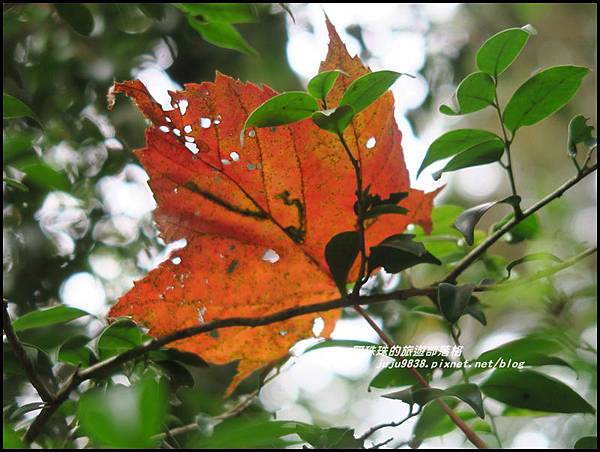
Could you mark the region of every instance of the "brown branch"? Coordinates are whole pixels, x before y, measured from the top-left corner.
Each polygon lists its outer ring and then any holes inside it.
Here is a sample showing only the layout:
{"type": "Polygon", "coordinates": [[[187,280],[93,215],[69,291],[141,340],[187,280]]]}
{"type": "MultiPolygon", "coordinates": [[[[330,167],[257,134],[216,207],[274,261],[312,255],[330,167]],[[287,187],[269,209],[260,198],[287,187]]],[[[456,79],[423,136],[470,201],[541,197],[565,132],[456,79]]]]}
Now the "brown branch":
{"type": "MultiPolygon", "coordinates": [[[[393,300],[403,300],[418,296],[435,296],[437,292],[437,287],[433,287],[404,289],[386,294],[380,294],[332,300],[324,302],[292,308],[258,318],[239,317],[217,320],[201,325],[180,330],[160,338],[151,340],[142,345],[129,350],[119,355],[107,359],[74,374],[68,383],[63,386],[51,404],[42,410],[30,427],[26,435],[27,441],[32,441],[40,433],[41,428],[60,405],[79,384],[100,374],[111,371],[126,362],[144,355],[150,351],[158,349],[176,341],[218,329],[238,326],[255,327],[263,326],[303,315],[356,306],[359,313],[365,311],[359,305],[368,305],[393,300]]],[[[567,267],[596,252],[595,247],[581,253],[562,263],[524,279],[525,284],[541,278],[549,276],[567,267]]],[[[521,284],[521,279],[493,286],[481,285],[475,287],[473,291],[480,292],[508,289],[521,284]]],[[[393,341],[387,336],[367,314],[371,326],[375,325],[393,346],[393,341]]],[[[428,383],[416,370],[414,376],[421,383],[428,383]]]]}
{"type": "Polygon", "coordinates": [[[14,331],[8,311],[8,304],[6,300],[3,300],[3,329],[7,339],[17,359],[25,371],[30,382],[44,402],[48,403],[53,401],[54,397],[43,382],[39,377],[21,342],[14,331]]]}
{"type": "Polygon", "coordinates": [[[588,168],[583,168],[581,172],[566,182],[554,191],[539,201],[529,208],[523,211],[521,217],[515,217],[508,222],[488,237],[464,257],[448,275],[444,278],[443,282],[455,282],[458,277],[489,248],[514,227],[533,214],[554,200],[560,197],[569,189],[588,175],[597,170],[597,163],[588,168]]]}

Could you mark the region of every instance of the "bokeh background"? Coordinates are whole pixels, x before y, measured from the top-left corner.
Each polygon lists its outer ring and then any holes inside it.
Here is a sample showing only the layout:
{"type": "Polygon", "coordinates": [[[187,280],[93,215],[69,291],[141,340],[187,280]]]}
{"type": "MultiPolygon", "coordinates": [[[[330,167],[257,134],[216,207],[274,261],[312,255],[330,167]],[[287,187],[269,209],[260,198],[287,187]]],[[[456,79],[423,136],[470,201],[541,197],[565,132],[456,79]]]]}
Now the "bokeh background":
{"type": "MultiPolygon", "coordinates": [[[[209,44],[188,24],[180,9],[161,3],[159,21],[137,4],[88,4],[95,22],[91,37],[79,36],[47,3],[5,8],[3,16],[3,90],[28,104],[40,120],[4,120],[3,145],[17,137],[29,144],[21,151],[45,164],[41,176],[32,178],[27,192],[3,185],[3,288],[13,316],[60,303],[78,307],[98,316],[92,320],[78,321],[47,331],[32,330],[25,340],[51,351],[76,333],[95,334],[107,324],[104,318],[109,306],[182,243],[166,244],[159,239],[152,221],[154,204],[145,173],[131,153],[143,144],[145,123],[132,104],[121,98],[110,114],[106,107],[106,92],[114,80],[141,78],[159,102],[169,104],[168,89],[180,89],[184,83],[212,80],[216,71],[284,90],[304,89],[325,56],[328,42],[324,21],[325,12],[338,29],[351,54],[358,54],[373,70],[388,69],[414,74],[417,78],[402,77],[394,87],[397,121],[403,134],[403,148],[414,186],[428,191],[446,185],[436,203],[467,207],[510,194],[507,177],[499,164],[489,165],[445,175],[436,183],[431,176],[435,165],[416,179],[416,171],[429,144],[444,131],[462,126],[498,130],[496,114],[491,108],[463,117],[452,118],[439,114],[438,107],[449,100],[459,81],[473,70],[476,51],[486,38],[506,28],[531,24],[538,30],[514,65],[501,77],[500,102],[504,104],[515,89],[537,69],[559,64],[583,65],[593,69],[573,102],[538,126],[522,129],[512,149],[517,185],[526,206],[550,191],[575,171],[566,155],[567,125],[571,117],[581,112],[597,125],[597,6],[593,4],[288,4],[293,17],[278,4],[256,5],[256,21],[235,26],[258,54],[250,55],[209,44]]],[[[575,370],[549,367],[546,372],[569,384],[588,400],[596,400],[596,272],[595,257],[525,291],[482,297],[487,306],[488,327],[465,321],[461,337],[467,358],[474,358],[483,351],[534,331],[564,331],[586,348],[575,350],[571,359],[575,370]]],[[[345,347],[302,352],[310,343],[297,345],[279,375],[264,386],[252,410],[271,413],[277,419],[356,428],[358,433],[377,423],[396,420],[406,415],[406,404],[380,398],[380,391],[368,391],[368,383],[377,372],[376,360],[366,352],[345,347]]],[[[491,252],[502,262],[543,249],[566,259],[596,242],[597,185],[595,173],[543,211],[539,218],[543,233],[535,240],[516,244],[498,243],[491,252]]],[[[578,437],[595,433],[595,419],[589,415],[529,417],[501,416],[502,408],[491,403],[504,447],[571,447],[578,437]]],[[[173,409],[184,419],[214,415],[229,405],[221,396],[236,367],[232,366],[194,370],[195,386],[177,391],[182,404],[173,409]]],[[[371,310],[400,344],[449,344],[451,339],[437,319],[411,311],[395,302],[371,310]]],[[[347,312],[334,330],[334,338],[378,341],[364,321],[347,312]]],[[[22,380],[4,373],[4,402],[22,404],[37,400],[31,387],[22,380]]],[[[374,441],[395,437],[391,445],[400,445],[410,437],[413,421],[399,428],[383,430],[373,437],[374,441]]],[[[465,445],[462,434],[453,432],[425,442],[422,447],[459,447],[465,445]]],[[[436,271],[419,269],[410,275],[417,285],[435,281],[436,271]]],[[[388,290],[402,282],[384,275],[373,283],[374,290],[388,290]]],[[[508,210],[490,211],[479,226],[485,230],[503,217],[508,210]]],[[[467,275],[472,281],[484,276],[486,269],[480,265],[467,275]]],[[[4,176],[23,176],[4,159],[4,176]]],[[[254,389],[256,381],[252,380],[241,391],[254,389]]],[[[25,425],[35,410],[18,421],[25,425]]]]}

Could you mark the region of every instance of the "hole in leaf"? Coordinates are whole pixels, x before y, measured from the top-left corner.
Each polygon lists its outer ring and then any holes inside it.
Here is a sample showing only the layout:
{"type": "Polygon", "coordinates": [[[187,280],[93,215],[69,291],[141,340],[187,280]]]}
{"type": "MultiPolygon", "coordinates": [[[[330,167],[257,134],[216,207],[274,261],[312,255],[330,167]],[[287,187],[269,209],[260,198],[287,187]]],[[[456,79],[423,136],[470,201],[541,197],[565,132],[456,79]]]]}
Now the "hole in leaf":
{"type": "Polygon", "coordinates": [[[193,154],[197,154],[199,151],[199,150],[196,144],[188,142],[189,143],[185,143],[185,147],[193,153],[193,154]]]}
{"type": "Polygon", "coordinates": [[[312,330],[313,334],[315,337],[319,337],[323,330],[325,326],[325,323],[322,317],[318,317],[314,319],[313,324],[312,330]]]}
{"type": "Polygon", "coordinates": [[[366,144],[366,148],[368,149],[371,149],[375,147],[376,143],[376,141],[375,137],[371,137],[367,140],[366,144]]]}
{"type": "Polygon", "coordinates": [[[173,128],[173,133],[177,136],[181,136],[181,134],[180,130],[175,128],[174,130],[173,128]]]}
{"type": "Polygon", "coordinates": [[[165,126],[161,126],[160,125],[159,130],[165,133],[168,133],[170,131],[169,127],[165,126]]]}
{"type": "Polygon", "coordinates": [[[199,123],[201,127],[206,129],[211,127],[211,121],[209,118],[203,117],[204,118],[200,118],[199,123]]]}
{"type": "Polygon", "coordinates": [[[185,133],[191,133],[192,131],[192,126],[190,125],[185,125],[183,130],[184,130],[185,133]]]}
{"type": "Polygon", "coordinates": [[[179,109],[181,113],[181,115],[185,115],[187,108],[189,104],[187,100],[186,99],[182,99],[179,103],[179,109]]]}
{"type": "Polygon", "coordinates": [[[230,158],[235,162],[239,161],[240,160],[240,156],[237,152],[233,151],[230,154],[230,158]]]}
{"type": "Polygon", "coordinates": [[[270,263],[275,263],[279,261],[280,257],[277,252],[271,249],[267,249],[264,253],[262,257],[262,260],[270,263]]]}
{"type": "Polygon", "coordinates": [[[181,258],[177,256],[172,259],[171,258],[171,262],[175,265],[179,265],[181,262],[181,258]]]}

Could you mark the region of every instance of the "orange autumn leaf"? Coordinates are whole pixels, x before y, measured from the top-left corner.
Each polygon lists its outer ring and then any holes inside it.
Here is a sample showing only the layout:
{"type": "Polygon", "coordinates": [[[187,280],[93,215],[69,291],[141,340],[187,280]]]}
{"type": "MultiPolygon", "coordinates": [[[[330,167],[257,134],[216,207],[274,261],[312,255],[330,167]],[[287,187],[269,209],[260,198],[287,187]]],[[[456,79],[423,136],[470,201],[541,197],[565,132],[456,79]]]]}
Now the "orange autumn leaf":
{"type": "MultiPolygon", "coordinates": [[[[186,247],[137,283],[110,311],[110,317],[129,316],[147,328],[155,338],[204,322],[236,316],[258,317],[290,308],[335,298],[339,295],[323,255],[326,244],[337,233],[355,229],[355,180],[352,166],[336,136],[316,128],[310,119],[275,128],[249,129],[241,147],[239,135],[250,112],[277,93],[266,86],[259,87],[218,73],[215,82],[185,85],[185,90],[171,93],[173,110],[165,111],[154,101],[140,80],[114,84],[114,92],[130,95],[152,124],[146,131],[147,146],[135,153],[149,175],[149,183],[157,203],[155,219],[165,242],[186,238],[186,247]]],[[[394,119],[393,95],[389,92],[354,118],[344,136],[351,150],[361,162],[363,182],[383,198],[394,192],[409,191],[409,197],[401,204],[410,210],[407,215],[385,215],[367,225],[366,244],[371,247],[390,235],[404,231],[408,223],[417,223],[429,230],[433,195],[410,189],[409,177],[403,158],[400,133],[394,119]]],[[[257,328],[235,327],[178,341],[172,347],[197,354],[210,363],[221,364],[239,360],[237,372],[228,392],[254,371],[286,355],[290,347],[298,341],[312,336],[313,321],[320,316],[325,323],[321,336],[328,337],[340,315],[340,311],[311,314],[257,328]]],[[[327,57],[320,70],[344,70],[329,95],[327,105],[336,106],[346,87],[356,78],[369,72],[358,57],[351,58],[333,26],[328,22],[330,41],[327,57]]]]}

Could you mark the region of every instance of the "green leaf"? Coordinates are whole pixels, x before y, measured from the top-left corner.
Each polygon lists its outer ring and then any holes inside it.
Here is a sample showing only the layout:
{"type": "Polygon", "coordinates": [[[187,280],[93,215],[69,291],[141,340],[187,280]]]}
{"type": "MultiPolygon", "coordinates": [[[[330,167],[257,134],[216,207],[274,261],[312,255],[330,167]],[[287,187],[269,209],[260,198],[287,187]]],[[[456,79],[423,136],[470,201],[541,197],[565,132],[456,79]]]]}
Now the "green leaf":
{"type": "Polygon", "coordinates": [[[487,396],[511,406],[541,411],[561,413],[595,413],[595,409],[567,385],[558,380],[531,370],[498,369],[481,385],[481,389],[487,396]]]}
{"type": "Polygon", "coordinates": [[[355,114],[353,109],[351,106],[345,105],[336,108],[323,111],[317,111],[312,114],[312,120],[319,128],[336,134],[341,135],[349,124],[350,124],[355,114]]]}
{"type": "Polygon", "coordinates": [[[512,269],[517,266],[524,263],[534,261],[551,261],[561,263],[562,259],[550,253],[546,252],[539,252],[526,255],[522,257],[511,262],[506,268],[507,272],[506,280],[510,279],[512,269]]]}
{"type": "MultiPolygon", "coordinates": [[[[427,405],[423,410],[413,430],[413,439],[409,447],[418,448],[421,442],[426,439],[444,435],[454,430],[456,426],[448,417],[448,416],[437,403],[427,405]]],[[[454,409],[458,403],[456,400],[449,400],[447,404],[450,408],[454,409]]]]}
{"type": "Polygon", "coordinates": [[[17,98],[8,94],[3,93],[3,119],[14,119],[24,117],[28,117],[40,123],[37,117],[30,107],[23,102],[17,98]]]}
{"type": "Polygon", "coordinates": [[[208,22],[215,22],[231,24],[236,23],[245,23],[254,22],[256,18],[253,5],[249,3],[181,3],[177,6],[186,13],[195,16],[200,16],[208,22]]]}
{"type": "Polygon", "coordinates": [[[457,322],[466,310],[474,288],[474,284],[467,284],[459,286],[446,283],[440,283],[438,287],[438,300],[441,313],[448,322],[453,323],[457,322]]]}
{"type": "Polygon", "coordinates": [[[349,231],[340,233],[333,237],[327,244],[325,248],[325,257],[333,278],[343,297],[347,294],[346,286],[348,274],[360,251],[360,234],[356,231],[349,231]]]}
{"type": "Polygon", "coordinates": [[[3,449],[24,449],[26,448],[19,436],[11,425],[7,424],[3,419],[3,449]]]}
{"type": "Polygon", "coordinates": [[[105,329],[100,336],[97,345],[99,355],[102,360],[122,353],[137,346],[142,345],[146,337],[139,329],[136,324],[129,320],[124,319],[116,321],[105,329]]]}
{"type": "Polygon", "coordinates": [[[519,87],[508,102],[503,113],[503,123],[514,133],[521,127],[533,125],[548,117],[566,105],[578,91],[583,79],[591,71],[586,67],[564,65],[548,68],[536,74],[519,87]]]}
{"type": "Polygon", "coordinates": [[[454,108],[444,105],[440,107],[439,111],[444,114],[449,115],[462,115],[478,111],[491,105],[493,105],[495,96],[495,87],[494,82],[490,75],[483,72],[476,72],[467,76],[459,85],[453,98],[454,108]]]}
{"type": "MultiPolygon", "coordinates": [[[[390,364],[391,367],[387,367],[382,370],[373,378],[369,384],[369,388],[376,388],[380,389],[392,387],[410,386],[415,384],[415,377],[410,371],[407,365],[402,366],[401,361],[397,360],[390,364]],[[397,363],[398,367],[394,367],[397,363]]],[[[426,365],[417,367],[423,376],[427,377],[431,375],[436,369],[441,368],[448,361],[447,358],[441,355],[428,356],[407,358],[420,361],[424,360],[426,365]]]]}
{"type": "Polygon", "coordinates": [[[66,174],[55,169],[36,157],[27,157],[18,160],[12,164],[17,169],[25,173],[24,181],[29,186],[34,185],[46,190],[53,190],[68,191],[71,186],[70,181],[66,174]]]}
{"type": "Polygon", "coordinates": [[[12,135],[3,137],[3,164],[5,165],[26,153],[28,151],[32,150],[34,137],[30,135],[19,134],[17,135],[12,135]]]}
{"type": "Polygon", "coordinates": [[[3,182],[7,184],[7,185],[20,190],[24,192],[28,192],[29,188],[24,184],[18,180],[10,177],[3,177],[3,182]]]}
{"type": "MultiPolygon", "coordinates": [[[[538,218],[535,214],[527,217],[521,221],[515,226],[512,227],[506,237],[506,242],[513,244],[519,243],[525,240],[533,240],[539,238],[541,234],[541,226],[538,218]]],[[[511,213],[493,227],[494,231],[498,230],[514,218],[514,213],[511,213]]]]}
{"type": "Polygon", "coordinates": [[[396,392],[384,395],[382,396],[385,398],[400,400],[408,404],[416,404],[420,406],[424,406],[430,402],[441,397],[457,397],[472,407],[476,414],[482,419],[485,417],[481,393],[478,386],[474,384],[461,384],[446,389],[428,388],[415,386],[396,392]]]}
{"type": "Polygon", "coordinates": [[[94,19],[88,7],[80,3],[53,3],[54,6],[59,16],[63,20],[75,31],[79,34],[85,36],[90,36],[94,28],[94,19]]]}
{"type": "Polygon", "coordinates": [[[366,74],[354,80],[346,90],[339,104],[340,106],[345,105],[350,105],[354,110],[356,115],[374,102],[388,90],[401,75],[408,75],[392,71],[378,71],[366,74]]]}
{"type": "Polygon", "coordinates": [[[363,215],[363,219],[375,218],[382,215],[387,214],[398,214],[405,215],[408,213],[408,209],[404,207],[392,204],[380,204],[370,209],[363,215]]]}
{"type": "Polygon", "coordinates": [[[293,123],[307,118],[311,116],[313,112],[317,111],[319,107],[316,99],[305,92],[287,92],[275,96],[266,101],[251,112],[246,121],[242,133],[250,127],[271,127],[293,123]]]}
{"type": "Polygon", "coordinates": [[[336,340],[330,339],[318,343],[306,349],[304,352],[305,353],[319,349],[325,348],[336,347],[351,347],[353,348],[357,346],[377,346],[377,344],[370,342],[355,340],[336,340]]]}
{"type": "Polygon", "coordinates": [[[65,363],[71,364],[75,366],[87,367],[94,363],[97,359],[91,349],[86,346],[91,341],[87,336],[79,335],[81,336],[76,336],[69,339],[60,347],[58,354],[58,360],[65,363]]]}
{"type": "Polygon", "coordinates": [[[493,207],[502,203],[509,204],[515,207],[519,205],[521,198],[513,195],[501,200],[486,203],[475,206],[466,210],[459,215],[454,224],[454,225],[463,235],[468,245],[472,246],[474,242],[474,235],[475,227],[484,214],[493,207]]]}
{"type": "Polygon", "coordinates": [[[159,3],[140,3],[138,5],[140,9],[147,17],[160,21],[164,18],[165,12],[163,6],[159,3]]]}
{"type": "Polygon", "coordinates": [[[457,397],[469,405],[481,419],[485,419],[485,414],[483,406],[483,402],[481,392],[478,386],[474,384],[460,384],[451,387],[444,390],[444,395],[457,397]]]}
{"type": "Polygon", "coordinates": [[[383,267],[388,273],[398,273],[408,268],[422,263],[426,263],[440,265],[441,263],[437,258],[427,251],[422,243],[413,241],[415,235],[405,234],[399,234],[387,238],[378,245],[371,248],[368,265],[368,274],[379,267],[383,267]]]}
{"type": "Polygon", "coordinates": [[[437,181],[443,173],[450,172],[470,167],[482,165],[499,161],[503,154],[505,145],[503,141],[494,139],[494,140],[487,141],[474,146],[459,154],[449,161],[444,168],[432,174],[433,178],[437,181]]]}
{"type": "Polygon", "coordinates": [[[257,56],[256,50],[251,46],[247,42],[233,26],[227,23],[210,22],[204,23],[197,20],[192,17],[188,17],[188,22],[202,37],[206,41],[218,47],[239,51],[250,56],[257,56]]]}
{"type": "Polygon", "coordinates": [[[271,421],[261,416],[253,416],[244,415],[227,419],[215,427],[211,436],[207,437],[203,437],[199,436],[189,444],[194,448],[213,449],[225,448],[227,449],[246,448],[282,448],[290,443],[281,439],[282,436],[290,435],[295,433],[299,433],[298,423],[283,421],[271,421]]]}
{"type": "Polygon", "coordinates": [[[299,424],[296,432],[303,440],[307,442],[316,449],[359,449],[363,448],[363,441],[354,437],[354,431],[349,428],[326,428],[305,424],[299,424]]]}
{"type": "Polygon", "coordinates": [[[15,331],[22,331],[34,328],[43,327],[67,322],[90,314],[80,309],[75,308],[63,305],[59,305],[48,309],[43,310],[33,311],[13,321],[12,326],[15,331]]]}
{"type": "Polygon", "coordinates": [[[478,52],[476,58],[478,68],[482,71],[494,77],[496,77],[506,70],[518,56],[526,44],[530,36],[536,34],[535,30],[531,25],[527,25],[521,28],[513,28],[502,31],[489,38],[481,47],[478,52]]]}
{"type": "Polygon", "coordinates": [[[597,436],[586,436],[588,437],[583,437],[578,440],[574,445],[574,449],[597,449],[597,436]]]}
{"type": "Polygon", "coordinates": [[[308,93],[314,97],[321,100],[326,104],[326,98],[338,77],[343,72],[339,70],[331,70],[329,71],[325,71],[318,74],[309,81],[307,88],[308,93]]]}
{"type": "Polygon", "coordinates": [[[156,446],[159,440],[152,437],[161,432],[167,411],[167,397],[165,388],[150,376],[146,377],[130,387],[114,386],[107,389],[101,388],[93,389],[83,394],[78,404],[77,415],[82,432],[92,440],[93,444],[98,446],[120,448],[150,448],[156,446]]]}
{"type": "Polygon", "coordinates": [[[485,326],[487,325],[487,320],[485,314],[483,310],[483,306],[477,297],[471,296],[467,305],[464,312],[472,317],[485,326]]]}
{"type": "Polygon", "coordinates": [[[577,145],[583,143],[589,148],[595,145],[597,141],[596,137],[593,135],[594,127],[587,125],[588,118],[586,118],[582,115],[577,115],[570,121],[568,129],[568,136],[567,149],[569,154],[573,159],[577,154],[577,145]]]}
{"type": "Polygon", "coordinates": [[[501,140],[496,134],[484,130],[474,129],[459,129],[445,133],[434,141],[429,147],[425,157],[417,174],[417,178],[423,170],[434,162],[466,152],[476,146],[486,142],[501,140]]]}
{"type": "Polygon", "coordinates": [[[196,367],[208,367],[208,364],[202,358],[197,355],[193,353],[181,351],[176,349],[162,349],[149,352],[149,356],[152,360],[157,361],[176,361],[189,366],[196,367]]]}

